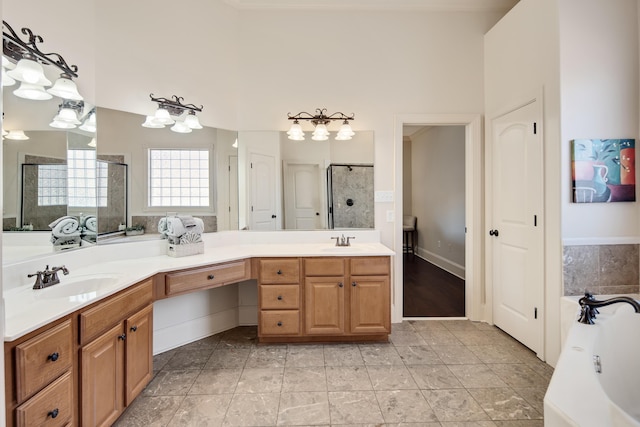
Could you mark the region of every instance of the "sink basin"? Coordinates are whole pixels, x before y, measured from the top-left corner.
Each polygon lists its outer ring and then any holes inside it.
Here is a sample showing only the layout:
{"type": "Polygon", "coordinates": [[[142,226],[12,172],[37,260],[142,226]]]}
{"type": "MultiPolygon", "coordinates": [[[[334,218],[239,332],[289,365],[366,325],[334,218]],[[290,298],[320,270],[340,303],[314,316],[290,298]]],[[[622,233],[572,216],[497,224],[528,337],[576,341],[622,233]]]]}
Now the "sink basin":
{"type": "Polygon", "coordinates": [[[97,292],[110,286],[115,284],[119,279],[119,275],[105,274],[91,274],[73,277],[67,276],[60,276],[60,283],[47,288],[33,291],[37,298],[51,299],[66,298],[76,301],[86,301],[96,296],[97,292]]]}

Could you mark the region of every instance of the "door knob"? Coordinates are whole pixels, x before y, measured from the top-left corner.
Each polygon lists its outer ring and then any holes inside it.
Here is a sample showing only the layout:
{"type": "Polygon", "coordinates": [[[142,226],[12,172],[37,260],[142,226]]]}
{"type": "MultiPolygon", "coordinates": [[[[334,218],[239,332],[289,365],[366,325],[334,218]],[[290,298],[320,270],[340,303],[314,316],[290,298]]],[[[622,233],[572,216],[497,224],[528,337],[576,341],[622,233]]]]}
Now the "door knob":
{"type": "Polygon", "coordinates": [[[276,215],[274,214],[270,217],[272,218],[276,218],[276,215]]]}
{"type": "Polygon", "coordinates": [[[491,230],[489,231],[489,235],[492,236],[498,237],[499,233],[500,232],[496,229],[497,230],[491,230]]]}

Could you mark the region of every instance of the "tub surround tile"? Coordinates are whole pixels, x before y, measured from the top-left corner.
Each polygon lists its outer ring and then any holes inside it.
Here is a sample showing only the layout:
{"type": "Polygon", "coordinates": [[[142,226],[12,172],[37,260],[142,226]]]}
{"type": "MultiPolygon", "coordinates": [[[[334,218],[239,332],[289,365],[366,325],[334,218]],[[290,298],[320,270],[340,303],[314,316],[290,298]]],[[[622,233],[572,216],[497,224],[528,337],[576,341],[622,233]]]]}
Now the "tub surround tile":
{"type": "Polygon", "coordinates": [[[640,261],[639,257],[640,246],[635,244],[624,244],[622,245],[599,245],[567,246],[563,247],[563,275],[564,295],[583,295],[586,289],[595,295],[599,294],[603,295],[621,293],[629,293],[634,294],[640,292],[640,261]]]}

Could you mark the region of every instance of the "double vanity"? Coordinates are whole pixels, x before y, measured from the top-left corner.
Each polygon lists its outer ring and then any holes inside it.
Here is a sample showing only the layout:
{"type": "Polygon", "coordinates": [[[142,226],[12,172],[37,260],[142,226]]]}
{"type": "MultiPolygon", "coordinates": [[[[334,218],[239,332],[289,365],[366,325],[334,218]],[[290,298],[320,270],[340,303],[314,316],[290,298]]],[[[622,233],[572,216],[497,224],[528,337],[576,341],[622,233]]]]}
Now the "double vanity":
{"type": "Polygon", "coordinates": [[[4,280],[19,280],[21,284],[4,291],[6,314],[5,337],[5,387],[7,426],[52,425],[111,425],[151,380],[153,373],[154,334],[153,317],[165,322],[166,312],[157,308],[182,303],[178,310],[185,310],[184,299],[212,289],[243,283],[257,292],[258,339],[259,343],[355,341],[386,341],[391,328],[391,251],[379,242],[379,234],[374,230],[355,232],[356,240],[348,247],[337,246],[329,239],[334,232],[282,232],[274,233],[227,232],[205,235],[205,254],[179,258],[165,256],[165,242],[150,241],[127,245],[105,245],[81,251],[55,255],[36,261],[3,266],[4,280]],[[34,291],[27,280],[25,271],[42,269],[45,262],[53,266],[66,265],[70,275],[60,277],[60,284],[34,291]]]}

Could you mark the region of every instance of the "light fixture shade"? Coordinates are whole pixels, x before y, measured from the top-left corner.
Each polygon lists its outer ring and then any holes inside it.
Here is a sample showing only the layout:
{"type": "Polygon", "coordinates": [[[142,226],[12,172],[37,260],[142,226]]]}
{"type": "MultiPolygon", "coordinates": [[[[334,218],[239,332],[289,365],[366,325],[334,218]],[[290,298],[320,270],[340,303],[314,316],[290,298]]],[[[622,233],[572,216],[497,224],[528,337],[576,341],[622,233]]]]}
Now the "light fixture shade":
{"type": "Polygon", "coordinates": [[[179,133],[191,133],[192,129],[186,124],[182,121],[176,121],[174,125],[170,128],[171,131],[179,133]]]}
{"type": "Polygon", "coordinates": [[[77,114],[73,109],[69,108],[61,108],[58,114],[54,119],[54,121],[60,121],[76,125],[82,124],[77,118],[77,114]]]}
{"type": "Polygon", "coordinates": [[[194,114],[190,113],[185,117],[184,122],[189,128],[194,129],[201,129],[203,128],[199,121],[198,117],[194,114]]]}
{"type": "Polygon", "coordinates": [[[62,121],[54,119],[49,125],[51,127],[59,129],[72,129],[76,128],[76,125],[72,123],[62,121]]]}
{"type": "Polygon", "coordinates": [[[232,147],[237,149],[238,147],[238,140],[237,137],[232,145],[232,147]]]}
{"type": "Polygon", "coordinates": [[[83,97],[78,92],[76,84],[71,80],[65,77],[61,77],[56,80],[54,85],[50,88],[45,91],[57,97],[65,99],[78,101],[82,101],[83,97]]]}
{"type": "Polygon", "coordinates": [[[319,141],[324,141],[328,139],[329,133],[325,124],[319,123],[316,127],[312,135],[312,140],[319,141]]]}
{"type": "Polygon", "coordinates": [[[13,91],[14,95],[23,98],[33,100],[50,100],[53,96],[45,91],[43,86],[29,83],[22,82],[19,87],[19,88],[13,91]]]}
{"type": "Polygon", "coordinates": [[[95,137],[93,137],[89,143],[87,145],[94,148],[97,147],[97,141],[95,137]]]}
{"type": "Polygon", "coordinates": [[[8,132],[8,133],[5,137],[5,139],[14,140],[28,140],[29,138],[24,132],[23,130],[12,130],[8,132]]]}
{"type": "Polygon", "coordinates": [[[164,124],[156,122],[155,120],[155,116],[146,116],[145,122],[141,125],[144,127],[149,128],[165,128],[164,124]]]}
{"type": "Polygon", "coordinates": [[[345,121],[341,126],[335,139],[338,140],[351,140],[353,135],[355,135],[348,122],[345,121]]]}
{"type": "MultiPolygon", "coordinates": [[[[3,137],[9,134],[8,133],[6,130],[2,129],[2,135],[3,137]]],[[[236,140],[237,142],[237,139],[236,140]]]]}
{"type": "Polygon", "coordinates": [[[2,67],[8,70],[11,70],[15,68],[16,66],[16,64],[10,61],[7,57],[3,55],[2,58],[2,67]]]}
{"type": "Polygon", "coordinates": [[[38,63],[30,59],[22,58],[13,70],[8,71],[9,76],[19,81],[41,86],[48,86],[52,84],[50,80],[48,80],[44,74],[43,67],[38,63]]]}
{"type": "Polygon", "coordinates": [[[2,87],[13,86],[16,82],[16,80],[9,76],[5,68],[2,68],[2,78],[1,76],[2,83],[2,87]]]}
{"type": "Polygon", "coordinates": [[[161,124],[166,125],[171,125],[175,123],[175,122],[172,118],[171,120],[170,114],[168,110],[164,108],[158,108],[155,113],[154,116],[154,121],[161,124]]]}
{"type": "Polygon", "coordinates": [[[296,121],[295,120],[290,129],[287,133],[288,135],[288,139],[298,141],[304,140],[304,132],[303,132],[300,124],[296,121]]]}
{"type": "Polygon", "coordinates": [[[87,132],[94,133],[96,132],[97,127],[95,113],[90,113],[81,126],[79,126],[79,129],[87,132]]]}

